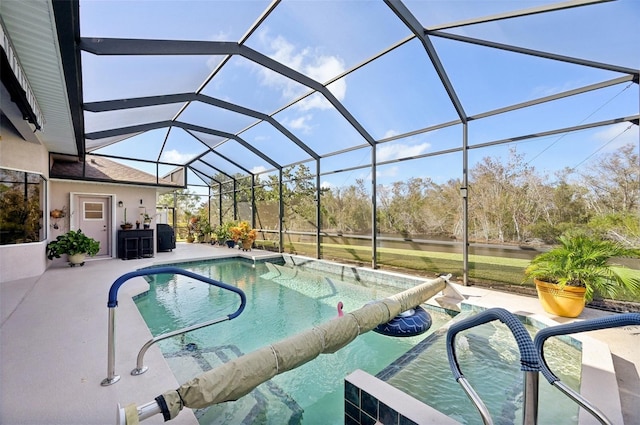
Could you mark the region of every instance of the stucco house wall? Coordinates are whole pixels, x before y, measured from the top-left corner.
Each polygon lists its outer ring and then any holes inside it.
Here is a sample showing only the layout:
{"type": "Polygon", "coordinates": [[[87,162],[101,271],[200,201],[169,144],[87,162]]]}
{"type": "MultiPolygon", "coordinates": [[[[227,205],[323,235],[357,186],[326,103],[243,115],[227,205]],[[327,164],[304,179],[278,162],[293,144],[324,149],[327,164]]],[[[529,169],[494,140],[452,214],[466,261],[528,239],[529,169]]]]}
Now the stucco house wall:
{"type": "MultiPolygon", "coordinates": [[[[77,195],[101,195],[112,196],[114,214],[112,222],[111,235],[112,250],[111,257],[117,257],[116,238],[117,232],[124,220],[124,210],[127,209],[127,220],[134,224],[137,218],[142,222],[141,216],[145,211],[153,218],[150,227],[154,230],[157,222],[156,211],[156,189],[150,187],[87,182],[52,179],[50,183],[50,192],[51,208],[64,209],[69,212],[65,218],[60,220],[58,224],[59,229],[50,229],[50,239],[54,239],[60,234],[72,229],[78,229],[78,214],[75,210],[75,206],[71,205],[72,194],[77,195]],[[118,206],[122,200],[123,207],[118,206]]],[[[154,240],[156,235],[154,231],[154,240]]]]}
{"type": "MultiPolygon", "coordinates": [[[[47,241],[10,245],[0,245],[0,283],[40,276],[53,262],[46,259],[46,243],[68,230],[78,228],[78,219],[70,202],[72,194],[83,195],[108,195],[112,197],[114,207],[111,234],[111,257],[117,257],[116,235],[124,219],[124,209],[127,208],[127,219],[133,223],[141,218],[140,214],[146,212],[154,218],[151,223],[151,229],[155,228],[157,222],[156,211],[156,188],[153,187],[86,182],[71,180],[49,179],[49,154],[44,146],[26,141],[9,126],[2,124],[0,135],[0,167],[40,174],[47,180],[47,199],[43,209],[44,224],[47,230],[47,241]],[[70,213],[64,218],[56,221],[59,229],[54,229],[49,213],[52,209],[63,209],[70,213]],[[123,203],[122,207],[117,206],[119,201],[123,203]]],[[[66,261],[62,258],[54,261],[66,261]]]]}
{"type": "MultiPolygon", "coordinates": [[[[7,126],[3,122],[0,128],[0,167],[39,174],[48,179],[48,151],[41,145],[25,141],[11,126],[7,126]]],[[[47,262],[45,254],[46,246],[46,241],[11,245],[0,245],[0,283],[3,282],[38,276],[44,272],[47,266],[47,262]]],[[[48,226],[48,214],[45,204],[43,211],[46,225],[48,226]]]]}

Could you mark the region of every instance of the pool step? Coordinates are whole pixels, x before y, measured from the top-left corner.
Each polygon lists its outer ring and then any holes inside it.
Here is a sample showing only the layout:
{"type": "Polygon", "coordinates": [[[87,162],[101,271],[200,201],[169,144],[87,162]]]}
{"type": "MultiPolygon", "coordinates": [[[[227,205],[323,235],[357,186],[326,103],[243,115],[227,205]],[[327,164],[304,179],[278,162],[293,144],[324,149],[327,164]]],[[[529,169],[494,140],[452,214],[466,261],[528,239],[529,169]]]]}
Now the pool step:
{"type": "MultiPolygon", "coordinates": [[[[267,416],[272,423],[292,424],[301,422],[303,410],[296,401],[273,381],[268,381],[237,401],[218,404],[201,409],[197,409],[193,412],[200,423],[219,424],[229,423],[243,425],[249,425],[265,421],[267,416]]],[[[178,382],[185,382],[205,372],[244,355],[242,351],[235,345],[228,345],[201,348],[194,343],[187,343],[183,349],[172,353],[164,353],[165,357],[178,382]]]]}

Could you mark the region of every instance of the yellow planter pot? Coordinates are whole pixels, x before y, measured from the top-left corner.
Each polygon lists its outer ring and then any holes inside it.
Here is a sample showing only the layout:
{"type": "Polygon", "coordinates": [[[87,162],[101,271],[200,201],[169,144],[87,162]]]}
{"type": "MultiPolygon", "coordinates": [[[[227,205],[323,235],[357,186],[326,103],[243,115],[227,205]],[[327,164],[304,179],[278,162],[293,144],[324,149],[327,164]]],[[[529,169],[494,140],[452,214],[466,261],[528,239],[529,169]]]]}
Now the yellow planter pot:
{"type": "Polygon", "coordinates": [[[585,306],[585,301],[584,296],[586,288],[582,287],[566,286],[560,290],[558,285],[534,279],[539,299],[543,308],[547,313],[563,317],[574,318],[579,316],[582,312],[585,306]]]}

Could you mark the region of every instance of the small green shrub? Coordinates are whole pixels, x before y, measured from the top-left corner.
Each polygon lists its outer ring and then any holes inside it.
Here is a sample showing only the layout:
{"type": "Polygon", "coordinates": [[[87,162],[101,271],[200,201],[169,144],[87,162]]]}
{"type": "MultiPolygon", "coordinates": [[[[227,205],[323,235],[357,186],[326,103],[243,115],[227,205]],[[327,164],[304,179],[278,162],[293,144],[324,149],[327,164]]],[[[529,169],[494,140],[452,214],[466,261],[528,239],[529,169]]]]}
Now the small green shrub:
{"type": "Polygon", "coordinates": [[[237,224],[234,222],[230,221],[224,223],[216,228],[215,232],[217,240],[220,244],[224,244],[226,240],[230,240],[232,236],[230,229],[237,224]]]}
{"type": "Polygon", "coordinates": [[[84,253],[90,256],[93,256],[97,254],[100,248],[100,243],[82,233],[81,228],[76,231],[72,230],[64,234],[57,237],[55,241],[50,242],[47,246],[46,250],[47,258],[51,260],[55,258],[60,258],[61,254],[74,255],[84,253]]]}

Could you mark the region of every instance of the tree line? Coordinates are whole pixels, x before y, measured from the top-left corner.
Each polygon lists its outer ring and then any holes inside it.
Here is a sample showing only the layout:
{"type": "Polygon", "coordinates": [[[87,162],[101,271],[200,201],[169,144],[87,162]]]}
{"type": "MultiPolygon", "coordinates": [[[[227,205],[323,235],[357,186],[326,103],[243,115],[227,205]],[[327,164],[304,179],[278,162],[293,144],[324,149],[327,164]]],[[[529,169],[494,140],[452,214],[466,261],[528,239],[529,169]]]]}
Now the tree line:
{"type": "MultiPolygon", "coordinates": [[[[468,188],[468,233],[471,241],[502,244],[553,243],[566,229],[585,227],[631,246],[640,246],[640,163],[637,150],[631,143],[615,151],[601,155],[592,165],[579,170],[565,169],[551,176],[537,171],[515,148],[510,149],[507,159],[485,157],[469,169],[468,188]]],[[[461,239],[463,234],[463,205],[460,190],[463,181],[458,177],[439,184],[430,178],[417,177],[377,186],[377,231],[384,234],[410,235],[414,237],[461,239]]],[[[372,234],[372,196],[365,179],[356,179],[354,184],[341,187],[321,188],[320,193],[320,214],[323,231],[350,234],[372,234]]],[[[298,231],[314,231],[316,226],[317,196],[315,175],[303,164],[284,168],[283,175],[284,229],[298,231]]],[[[208,217],[214,223],[233,220],[233,183],[223,183],[222,188],[222,218],[218,215],[220,208],[218,194],[210,200],[201,198],[188,191],[182,191],[177,197],[179,210],[208,217]]],[[[278,175],[270,174],[254,187],[256,227],[267,229],[278,229],[278,175]]],[[[251,179],[238,176],[235,187],[236,218],[251,220],[251,179]]],[[[225,180],[220,176],[214,176],[214,181],[225,180]]],[[[215,183],[214,192],[221,188],[215,183]]]]}

